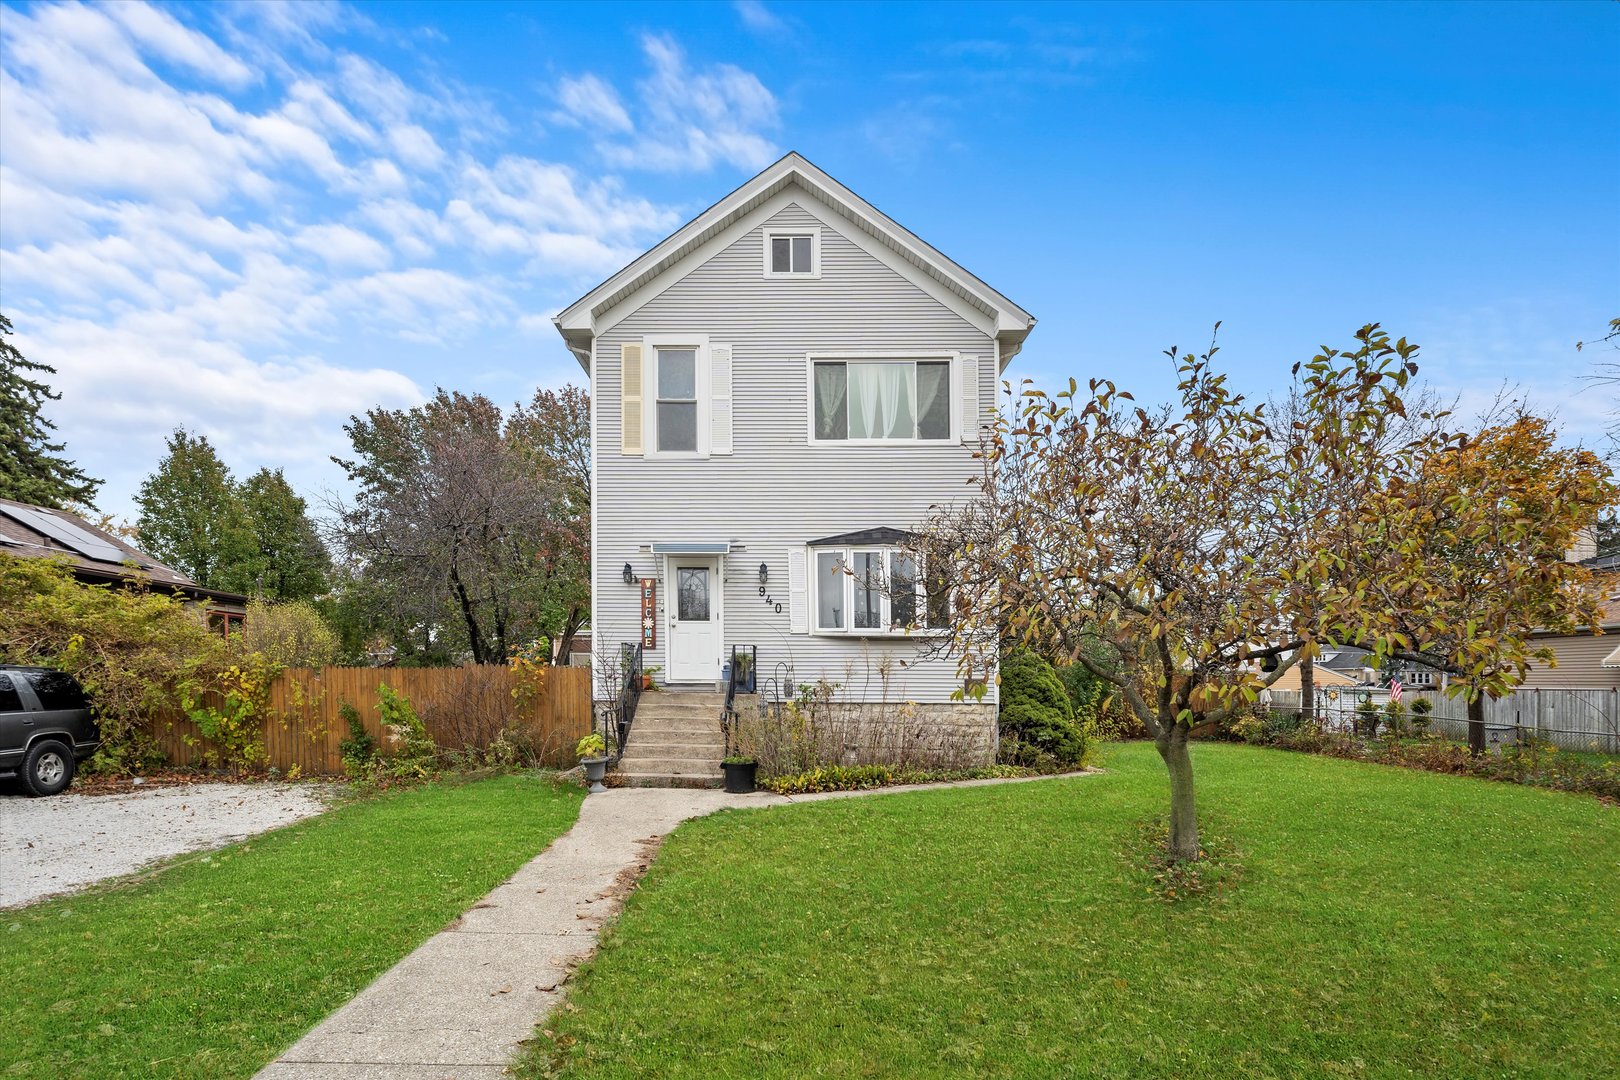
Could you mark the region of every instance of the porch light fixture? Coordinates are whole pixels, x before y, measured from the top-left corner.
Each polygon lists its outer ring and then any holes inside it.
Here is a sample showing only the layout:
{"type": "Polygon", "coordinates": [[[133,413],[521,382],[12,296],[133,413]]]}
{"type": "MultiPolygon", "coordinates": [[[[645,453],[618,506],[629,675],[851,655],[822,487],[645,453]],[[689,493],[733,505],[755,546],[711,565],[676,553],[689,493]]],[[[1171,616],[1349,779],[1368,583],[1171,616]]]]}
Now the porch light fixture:
{"type": "Polygon", "coordinates": [[[623,565],[622,576],[623,580],[626,585],[632,585],[636,584],[635,574],[632,566],[628,561],[623,565]]]}
{"type": "Polygon", "coordinates": [[[768,582],[768,564],[764,562],[760,563],[758,572],[759,580],[762,585],[768,582]]]}

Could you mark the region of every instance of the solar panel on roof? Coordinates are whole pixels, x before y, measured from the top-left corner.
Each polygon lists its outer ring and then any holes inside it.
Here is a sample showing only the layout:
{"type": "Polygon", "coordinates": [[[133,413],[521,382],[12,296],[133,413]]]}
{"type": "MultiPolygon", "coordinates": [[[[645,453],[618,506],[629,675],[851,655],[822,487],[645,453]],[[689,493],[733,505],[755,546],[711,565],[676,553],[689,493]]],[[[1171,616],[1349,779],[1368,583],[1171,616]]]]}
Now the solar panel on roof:
{"type": "Polygon", "coordinates": [[[87,557],[99,561],[115,563],[131,560],[144,568],[149,568],[150,564],[138,559],[104,539],[75,524],[44,511],[29,507],[0,505],[0,511],[26,526],[44,534],[87,557]]]}

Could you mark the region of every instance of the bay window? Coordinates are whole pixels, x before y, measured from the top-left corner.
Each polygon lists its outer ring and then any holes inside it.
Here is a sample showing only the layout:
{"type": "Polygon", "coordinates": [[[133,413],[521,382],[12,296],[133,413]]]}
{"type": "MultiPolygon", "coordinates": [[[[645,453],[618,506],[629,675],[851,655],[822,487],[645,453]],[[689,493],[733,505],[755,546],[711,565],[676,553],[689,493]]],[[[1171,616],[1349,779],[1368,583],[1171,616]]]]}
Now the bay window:
{"type": "Polygon", "coordinates": [[[920,629],[943,629],[948,626],[949,598],[944,574],[920,574],[916,556],[897,548],[814,548],[814,591],[815,629],[817,633],[869,636],[904,633],[920,629]]]}
{"type": "Polygon", "coordinates": [[[951,362],[947,359],[848,359],[812,361],[813,441],[887,442],[944,441],[951,439],[951,362]]]}

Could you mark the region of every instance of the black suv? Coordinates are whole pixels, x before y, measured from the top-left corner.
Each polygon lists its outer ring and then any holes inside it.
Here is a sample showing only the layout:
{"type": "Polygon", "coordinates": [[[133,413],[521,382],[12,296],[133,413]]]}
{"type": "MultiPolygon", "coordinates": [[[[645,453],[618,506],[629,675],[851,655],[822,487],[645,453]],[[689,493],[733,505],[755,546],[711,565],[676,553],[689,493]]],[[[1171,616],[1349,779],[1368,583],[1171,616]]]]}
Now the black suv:
{"type": "Polygon", "coordinates": [[[49,668],[0,665],[0,778],[19,777],[25,790],[33,796],[51,796],[68,788],[78,763],[94,753],[101,738],[83,689],[70,674],[49,668]]]}

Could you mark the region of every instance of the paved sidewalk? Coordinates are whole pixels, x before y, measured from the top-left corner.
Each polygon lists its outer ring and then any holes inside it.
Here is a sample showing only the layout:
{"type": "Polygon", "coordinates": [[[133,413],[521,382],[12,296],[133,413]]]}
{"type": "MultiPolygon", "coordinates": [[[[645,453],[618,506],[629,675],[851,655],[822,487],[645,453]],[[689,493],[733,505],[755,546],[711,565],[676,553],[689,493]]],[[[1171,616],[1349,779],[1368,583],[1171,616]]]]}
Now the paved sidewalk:
{"type": "Polygon", "coordinates": [[[730,795],[714,790],[622,788],[586,797],[575,826],[500,886],[322,1022],[258,1074],[259,1080],[464,1080],[502,1077],[520,1042],[531,1037],[535,1025],[560,1002],[569,973],[593,951],[600,928],[619,913],[624,897],[645,870],[661,838],[682,821],[729,807],[757,807],[940,788],[1026,781],[982,781],[786,797],[768,794],[730,795]]]}

